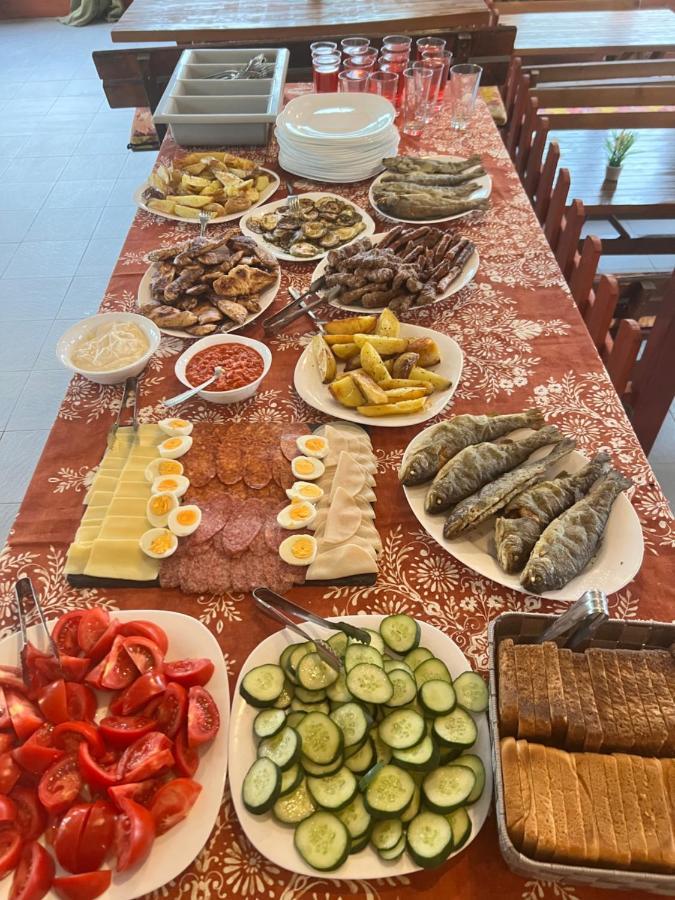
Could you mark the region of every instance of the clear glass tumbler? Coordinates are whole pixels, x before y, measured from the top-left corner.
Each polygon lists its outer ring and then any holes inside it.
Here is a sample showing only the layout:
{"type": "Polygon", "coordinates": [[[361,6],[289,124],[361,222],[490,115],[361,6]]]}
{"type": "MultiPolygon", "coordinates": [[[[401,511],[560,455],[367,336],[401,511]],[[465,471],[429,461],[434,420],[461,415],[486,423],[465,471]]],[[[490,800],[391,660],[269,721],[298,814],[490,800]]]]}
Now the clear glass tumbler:
{"type": "Polygon", "coordinates": [[[428,124],[431,121],[437,101],[437,97],[444,64],[441,60],[436,61],[432,59],[414,62],[412,68],[429,70],[431,74],[429,93],[426,108],[425,119],[428,124]]]}
{"type": "Polygon", "coordinates": [[[448,81],[449,69],[452,63],[453,56],[452,52],[444,50],[439,55],[434,51],[425,51],[422,55],[423,61],[430,60],[443,60],[443,70],[441,74],[440,81],[436,98],[436,105],[439,109],[443,100],[446,86],[448,81]]]}
{"type": "Polygon", "coordinates": [[[396,72],[379,71],[369,73],[368,80],[368,91],[387,98],[395,107],[397,103],[397,93],[399,76],[396,72]]]}
{"type": "Polygon", "coordinates": [[[416,43],[417,53],[417,60],[421,60],[423,52],[432,52],[439,54],[445,49],[447,40],[431,36],[428,36],[417,39],[416,43]]]}
{"type": "Polygon", "coordinates": [[[408,36],[400,35],[388,35],[383,38],[382,45],[383,51],[398,53],[400,52],[409,53],[411,48],[412,38],[408,36]]]}
{"type": "Polygon", "coordinates": [[[451,122],[451,128],[458,130],[465,130],[474,112],[476,99],[482,71],[482,67],[472,64],[460,64],[453,66],[450,70],[451,122]]]}
{"type": "Polygon", "coordinates": [[[324,53],[312,56],[313,79],[315,93],[328,93],[337,92],[338,88],[338,75],[341,59],[340,53],[324,53]]]}
{"type": "Polygon", "coordinates": [[[426,117],[428,100],[432,77],[432,70],[423,68],[409,68],[404,71],[403,119],[402,130],[404,134],[415,137],[421,134],[427,121],[426,117]]]}
{"type": "Polygon", "coordinates": [[[348,69],[373,69],[378,60],[378,52],[373,48],[369,48],[366,52],[352,55],[346,56],[343,62],[343,68],[348,69]]]}
{"type": "Polygon", "coordinates": [[[340,92],[366,92],[368,83],[369,72],[359,69],[345,69],[338,74],[338,88],[340,92]]]}
{"type": "Polygon", "coordinates": [[[395,104],[394,104],[398,112],[401,107],[404,88],[404,78],[403,74],[407,66],[405,63],[390,63],[380,62],[379,66],[379,70],[384,73],[394,73],[397,77],[397,86],[395,104]]]}
{"type": "Polygon", "coordinates": [[[310,44],[310,49],[313,56],[336,52],[337,50],[337,45],[335,42],[323,41],[318,41],[310,44]]]}
{"type": "Polygon", "coordinates": [[[341,47],[343,52],[348,56],[362,52],[369,47],[369,39],[360,37],[349,37],[341,40],[341,47]]]}

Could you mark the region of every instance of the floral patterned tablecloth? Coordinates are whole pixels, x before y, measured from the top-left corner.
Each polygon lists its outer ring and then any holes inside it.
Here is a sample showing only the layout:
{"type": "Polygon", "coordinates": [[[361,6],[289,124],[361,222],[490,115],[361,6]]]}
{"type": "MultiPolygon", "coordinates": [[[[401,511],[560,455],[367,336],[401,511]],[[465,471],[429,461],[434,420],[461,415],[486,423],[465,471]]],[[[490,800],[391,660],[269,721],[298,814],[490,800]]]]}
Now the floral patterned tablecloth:
{"type": "MultiPolygon", "coordinates": [[[[518,411],[535,404],[587,454],[607,447],[619,467],[637,482],[632,497],[643,527],[645,558],[637,579],[609,599],[612,616],[670,620],[675,591],[675,522],[582,322],[486,107],[481,102],[466,134],[451,131],[447,108],[433,120],[420,140],[403,142],[402,151],[450,154],[480,153],[494,183],[489,212],[462,220],[457,226],[475,241],[481,258],[475,281],[445,303],[418,311],[410,320],[450,334],[464,348],[464,373],[450,406],[441,414],[518,411]]],[[[105,438],[120,402],[122,386],[102,387],[75,376],[69,388],[0,561],[1,632],[13,628],[12,584],[19,575],[30,574],[50,614],[80,605],[101,604],[107,608],[169,608],[196,616],[212,630],[221,644],[232,686],[247,654],[275,628],[269,620],[253,615],[248,595],[186,596],[175,590],[75,590],[61,576],[65,554],[81,517],[84,493],[105,446],[105,438]]],[[[479,671],[487,667],[487,622],[506,610],[560,612],[564,605],[509,591],[465,568],[431,540],[414,519],[396,479],[396,468],[416,428],[374,428],[371,436],[379,460],[377,522],[384,546],[377,584],[362,588],[295,589],[296,598],[324,614],[409,612],[437,626],[454,639],[479,671]]],[[[510,873],[500,856],[493,814],[469,848],[439,870],[366,883],[296,875],[269,863],[245,840],[227,791],[213,835],[191,867],[155,895],[159,898],[237,897],[276,900],[350,897],[395,898],[404,896],[486,898],[498,893],[505,900],[600,897],[594,889],[527,881],[510,873]]],[[[302,402],[292,387],[294,366],[307,339],[309,324],[298,323],[269,341],[274,357],[272,369],[255,398],[239,406],[223,407],[192,401],[181,413],[195,421],[320,421],[322,416],[302,402]]],[[[194,228],[138,212],[102,302],[102,310],[133,309],[148,250],[194,235],[194,228]]],[[[181,390],[172,367],[185,342],[166,336],[143,376],[139,418],[147,423],[163,417],[162,399],[181,390]]],[[[284,263],[277,307],[288,301],[287,287],[306,287],[313,264],[284,263]]],[[[368,182],[336,187],[338,192],[367,208],[368,182]]],[[[276,169],[276,144],[239,150],[276,169]]],[[[168,159],[180,150],[166,139],[160,157],[168,159]]],[[[316,184],[296,179],[297,189],[318,189],[316,184]]],[[[247,333],[262,340],[262,327],[256,323],[247,333]]]]}

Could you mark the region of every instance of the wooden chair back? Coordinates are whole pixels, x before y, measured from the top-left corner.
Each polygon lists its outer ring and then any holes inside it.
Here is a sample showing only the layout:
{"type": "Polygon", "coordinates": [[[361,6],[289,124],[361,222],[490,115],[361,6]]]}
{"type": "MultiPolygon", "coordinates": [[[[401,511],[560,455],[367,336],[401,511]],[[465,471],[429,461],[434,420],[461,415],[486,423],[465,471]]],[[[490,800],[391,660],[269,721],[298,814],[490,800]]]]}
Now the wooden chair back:
{"type": "Polygon", "coordinates": [[[529,96],[527,102],[519,137],[515,153],[515,165],[522,182],[524,179],[535,131],[537,127],[538,113],[538,101],[536,97],[529,96]]]}
{"type": "Polygon", "coordinates": [[[504,104],[507,117],[507,122],[510,121],[512,111],[518,86],[520,82],[522,74],[522,59],[517,56],[513,56],[510,63],[503,91],[504,104]]]}
{"type": "Polygon", "coordinates": [[[517,148],[528,102],[529,90],[529,75],[522,75],[516,87],[516,91],[510,117],[506,127],[506,132],[504,140],[506,147],[513,161],[515,162],[517,148]]]}
{"type": "Polygon", "coordinates": [[[571,204],[564,212],[560,226],[557,242],[552,248],[565,279],[569,281],[573,269],[582,230],[585,219],[584,203],[578,199],[574,199],[571,204]]]}
{"type": "Polygon", "coordinates": [[[555,141],[551,141],[549,146],[541,173],[535,192],[535,212],[541,225],[545,224],[551,202],[553,185],[558,164],[560,157],[560,151],[559,144],[555,141]]]}
{"type": "Polygon", "coordinates": [[[568,280],[569,287],[575,302],[581,314],[585,318],[588,308],[594,301],[594,282],[598,265],[602,252],[602,243],[598,237],[590,235],[585,238],[581,252],[576,254],[568,280]]]}
{"type": "Polygon", "coordinates": [[[533,206],[534,200],[539,183],[542,177],[543,165],[543,156],[548,136],[549,126],[548,118],[537,116],[536,129],[528,155],[523,182],[524,187],[533,206]]]}
{"type": "Polygon", "coordinates": [[[547,212],[543,225],[544,233],[552,249],[556,248],[560,236],[571,179],[569,169],[561,168],[558,173],[555,185],[551,194],[547,212]]]}

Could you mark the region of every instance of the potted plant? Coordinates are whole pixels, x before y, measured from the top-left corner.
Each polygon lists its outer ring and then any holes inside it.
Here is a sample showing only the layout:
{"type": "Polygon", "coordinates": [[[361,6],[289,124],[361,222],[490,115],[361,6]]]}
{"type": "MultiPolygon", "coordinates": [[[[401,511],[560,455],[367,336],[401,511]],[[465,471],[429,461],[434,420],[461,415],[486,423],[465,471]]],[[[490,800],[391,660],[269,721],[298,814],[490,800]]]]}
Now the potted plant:
{"type": "Polygon", "coordinates": [[[606,180],[611,181],[617,181],[621,171],[624,160],[633,147],[637,137],[636,133],[626,130],[612,132],[606,143],[608,158],[606,169],[606,180]]]}

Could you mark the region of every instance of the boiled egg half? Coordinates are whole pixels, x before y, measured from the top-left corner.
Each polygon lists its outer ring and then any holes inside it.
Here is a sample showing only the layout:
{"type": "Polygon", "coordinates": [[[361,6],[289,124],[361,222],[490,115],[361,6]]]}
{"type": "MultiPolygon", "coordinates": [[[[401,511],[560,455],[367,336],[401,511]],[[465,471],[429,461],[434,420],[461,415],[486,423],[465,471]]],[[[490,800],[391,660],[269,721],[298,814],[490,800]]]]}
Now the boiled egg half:
{"type": "Polygon", "coordinates": [[[176,436],[168,438],[158,445],[158,451],[161,457],[174,460],[183,456],[192,447],[193,439],[188,434],[181,436],[176,436]]]}
{"type": "Polygon", "coordinates": [[[151,496],[146,505],[146,515],[151,525],[157,528],[162,528],[166,526],[169,518],[169,514],[179,506],[178,499],[173,493],[156,493],[151,496]]]}
{"type": "Polygon", "coordinates": [[[293,475],[298,479],[306,481],[314,480],[320,477],[325,471],[325,466],[319,459],[306,456],[297,456],[291,462],[291,467],[293,475]]]}
{"type": "Polygon", "coordinates": [[[186,504],[172,510],[168,516],[168,528],[175,534],[179,536],[186,536],[192,534],[199,526],[203,515],[199,506],[186,504]]]}
{"type": "Polygon", "coordinates": [[[305,455],[310,457],[321,458],[325,457],[328,453],[329,449],[328,441],[324,437],[314,434],[302,435],[297,438],[296,443],[299,450],[305,455]]]}
{"type": "Polygon", "coordinates": [[[317,555],[318,544],[315,537],[308,535],[292,535],[282,541],[279,547],[279,554],[282,560],[290,565],[301,566],[307,566],[314,562],[317,555]]]}
{"type": "Polygon", "coordinates": [[[182,497],[186,492],[190,483],[188,478],[183,475],[166,475],[157,477],[153,480],[151,489],[153,493],[170,493],[177,497],[182,497]]]}
{"type": "Polygon", "coordinates": [[[159,457],[152,461],[145,469],[145,477],[147,481],[151,482],[156,478],[160,476],[177,475],[182,475],[184,470],[183,464],[179,460],[165,459],[159,457]]]}
{"type": "Polygon", "coordinates": [[[307,527],[316,519],[317,512],[313,504],[306,501],[294,502],[282,509],[277,516],[277,521],[280,526],[284,528],[293,530],[307,527]]]}
{"type": "Polygon", "coordinates": [[[185,420],[178,418],[168,418],[158,422],[158,425],[162,432],[170,436],[185,436],[190,435],[193,429],[193,424],[185,420]]]}
{"type": "Polygon", "coordinates": [[[157,559],[163,559],[172,555],[178,547],[178,539],[172,532],[164,528],[153,528],[145,532],[141,537],[139,542],[141,550],[149,557],[157,559]]]}
{"type": "Polygon", "coordinates": [[[319,485],[303,481],[295,481],[291,488],[287,489],[286,493],[289,499],[294,500],[304,500],[312,503],[316,503],[323,497],[324,491],[319,485]]]}

